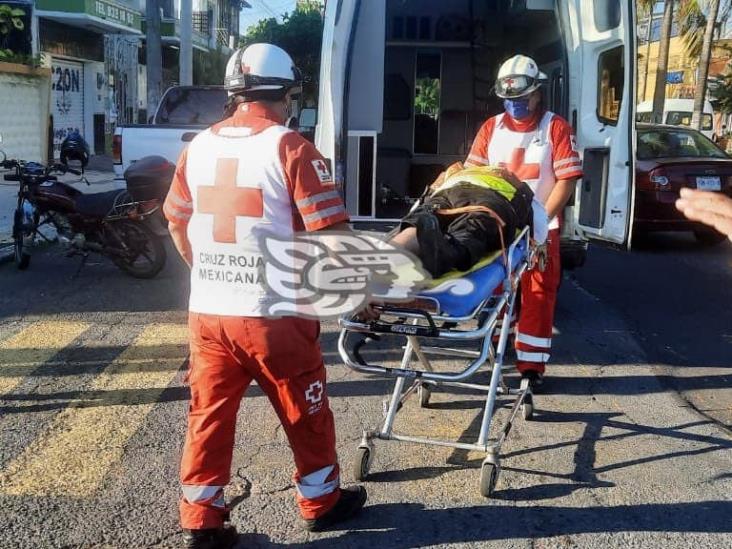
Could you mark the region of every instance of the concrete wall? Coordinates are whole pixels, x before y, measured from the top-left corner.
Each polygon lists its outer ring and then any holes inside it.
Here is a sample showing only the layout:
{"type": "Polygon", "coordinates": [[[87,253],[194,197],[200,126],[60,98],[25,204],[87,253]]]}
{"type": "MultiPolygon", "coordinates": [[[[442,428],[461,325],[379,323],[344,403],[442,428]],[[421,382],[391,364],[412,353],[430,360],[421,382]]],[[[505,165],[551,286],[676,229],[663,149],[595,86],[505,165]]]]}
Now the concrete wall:
{"type": "Polygon", "coordinates": [[[4,138],[0,147],[11,158],[40,162],[46,162],[48,154],[48,129],[51,74],[49,69],[34,69],[21,65],[0,63],[0,96],[2,100],[0,107],[0,132],[4,138]]]}

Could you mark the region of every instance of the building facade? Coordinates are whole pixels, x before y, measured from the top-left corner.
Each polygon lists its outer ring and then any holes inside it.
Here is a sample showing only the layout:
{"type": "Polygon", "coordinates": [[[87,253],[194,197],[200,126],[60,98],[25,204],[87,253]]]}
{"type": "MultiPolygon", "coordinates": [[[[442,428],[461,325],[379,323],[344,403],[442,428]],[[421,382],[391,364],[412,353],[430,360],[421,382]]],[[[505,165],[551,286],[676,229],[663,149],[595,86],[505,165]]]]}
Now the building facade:
{"type": "MultiPolygon", "coordinates": [[[[678,26],[674,22],[669,47],[668,72],[666,86],[666,98],[681,99],[692,99],[695,93],[699,63],[699,58],[690,56],[686,50],[683,38],[679,35],[678,26]]],[[[638,28],[638,103],[652,100],[654,94],[660,44],[660,29],[661,21],[660,16],[654,16],[650,28],[648,19],[641,21],[638,28]]],[[[709,70],[709,78],[713,79],[726,71],[731,58],[730,49],[732,38],[715,38],[709,70]]]]}
{"type": "MultiPolygon", "coordinates": [[[[109,149],[115,125],[144,122],[146,117],[145,33],[145,0],[34,0],[34,22],[36,51],[41,55],[43,65],[52,69],[51,110],[53,129],[53,146],[56,158],[63,138],[76,130],[88,141],[93,153],[102,154],[109,149]]],[[[194,55],[205,56],[219,50],[225,53],[238,41],[239,12],[250,4],[244,0],[191,0],[193,8],[193,35],[194,55]]],[[[163,47],[164,84],[177,84],[180,41],[180,0],[158,0],[161,13],[161,38],[163,47]]]]}

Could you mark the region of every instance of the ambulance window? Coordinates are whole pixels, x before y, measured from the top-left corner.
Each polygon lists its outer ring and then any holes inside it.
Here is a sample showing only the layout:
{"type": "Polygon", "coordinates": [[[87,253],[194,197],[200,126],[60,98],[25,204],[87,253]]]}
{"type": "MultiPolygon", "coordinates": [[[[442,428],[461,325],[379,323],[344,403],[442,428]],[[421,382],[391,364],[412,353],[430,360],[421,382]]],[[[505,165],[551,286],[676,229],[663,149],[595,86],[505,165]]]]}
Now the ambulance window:
{"type": "Polygon", "coordinates": [[[620,0],[594,0],[593,4],[595,24],[598,30],[603,32],[617,28],[620,24],[621,20],[621,11],[620,0]]]}
{"type": "Polygon", "coordinates": [[[619,46],[601,54],[599,59],[598,76],[598,104],[597,115],[599,120],[607,124],[616,125],[618,121],[624,87],[624,46],[619,46]]]}
{"type": "Polygon", "coordinates": [[[414,107],[415,111],[414,132],[414,154],[437,154],[438,150],[441,83],[441,54],[432,52],[418,52],[416,58],[415,87],[415,96],[414,107]]]}

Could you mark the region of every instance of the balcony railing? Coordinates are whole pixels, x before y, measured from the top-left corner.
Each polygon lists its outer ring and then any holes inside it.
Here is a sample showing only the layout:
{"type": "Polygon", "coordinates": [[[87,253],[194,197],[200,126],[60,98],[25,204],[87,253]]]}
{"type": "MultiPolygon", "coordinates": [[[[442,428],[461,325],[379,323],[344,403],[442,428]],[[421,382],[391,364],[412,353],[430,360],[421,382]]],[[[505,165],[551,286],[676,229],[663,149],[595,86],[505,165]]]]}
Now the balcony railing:
{"type": "Polygon", "coordinates": [[[206,35],[210,35],[210,16],[209,12],[193,12],[193,26],[194,30],[202,34],[206,35]]]}

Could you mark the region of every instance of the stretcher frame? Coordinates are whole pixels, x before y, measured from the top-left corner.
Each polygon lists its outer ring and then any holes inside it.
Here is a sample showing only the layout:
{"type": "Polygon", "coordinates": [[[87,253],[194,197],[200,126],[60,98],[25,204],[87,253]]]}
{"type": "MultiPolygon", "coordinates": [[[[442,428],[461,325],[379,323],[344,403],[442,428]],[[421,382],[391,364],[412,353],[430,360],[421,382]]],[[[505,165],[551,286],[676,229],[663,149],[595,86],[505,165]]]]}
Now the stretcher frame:
{"type": "MultiPolygon", "coordinates": [[[[521,275],[533,265],[536,251],[531,245],[530,232],[527,227],[513,241],[506,252],[507,268],[501,291],[485,298],[468,316],[453,317],[439,313],[439,303],[434,300],[438,312],[387,304],[377,307],[381,315],[378,321],[364,322],[353,317],[341,318],[339,322],[341,329],[338,341],[339,353],[346,366],[358,372],[396,379],[387,407],[385,400],[384,418],[380,428],[364,430],[353,468],[356,480],[366,480],[374,458],[374,440],[432,445],[485,453],[480,476],[480,493],[485,497],[490,497],[494,491],[500,471],[500,450],[508,436],[519,410],[525,420],[530,420],[533,414],[533,397],[528,381],[523,378],[519,389],[508,388],[503,379],[504,360],[521,275]],[[437,387],[453,387],[484,391],[486,395],[480,431],[476,443],[470,443],[404,435],[394,433],[395,418],[405,402],[416,393],[423,408],[428,406],[431,390],[437,387]],[[405,337],[406,341],[400,367],[393,368],[367,363],[358,351],[369,338],[378,339],[380,334],[405,337]],[[498,395],[512,396],[513,400],[509,416],[495,439],[489,437],[498,395]],[[429,359],[430,355],[469,359],[469,363],[461,372],[449,373],[435,371],[429,359]],[[458,349],[442,346],[440,342],[480,341],[480,350],[458,349]],[[486,364],[492,371],[489,385],[468,382],[486,364]],[[348,340],[351,333],[369,334],[367,338],[350,347],[348,340]],[[477,327],[465,330],[459,328],[462,323],[477,321],[477,327]],[[438,339],[435,345],[423,346],[421,339],[438,339]],[[412,368],[414,355],[422,369],[412,368]],[[523,257],[516,255],[523,253],[518,246],[523,243],[526,247],[523,257]],[[498,330],[498,341],[494,350],[493,337],[498,330]],[[395,322],[387,322],[387,318],[396,318],[395,322]],[[405,391],[407,380],[413,381],[405,391]]],[[[420,301],[434,299],[426,296],[420,296],[420,301]]]]}

